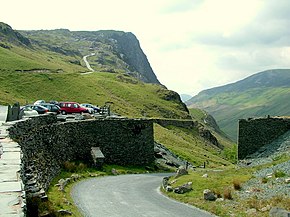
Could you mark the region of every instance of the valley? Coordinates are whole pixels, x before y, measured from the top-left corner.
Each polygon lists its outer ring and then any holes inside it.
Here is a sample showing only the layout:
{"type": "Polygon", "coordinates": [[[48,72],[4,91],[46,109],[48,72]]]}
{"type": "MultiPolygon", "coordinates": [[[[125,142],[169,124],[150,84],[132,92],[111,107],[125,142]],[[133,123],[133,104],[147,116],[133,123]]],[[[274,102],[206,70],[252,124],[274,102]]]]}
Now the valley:
{"type": "MultiPolygon", "coordinates": [[[[203,91],[186,102],[187,107],[177,92],[168,89],[160,83],[140,45],[134,33],[110,30],[90,31],[72,31],[65,29],[50,30],[18,31],[6,24],[0,22],[0,106],[19,102],[22,106],[40,99],[47,100],[85,102],[102,106],[109,102],[114,113],[124,117],[124,122],[134,120],[154,122],[152,132],[155,160],[153,165],[142,165],[136,169],[133,165],[106,165],[101,169],[91,168],[82,162],[65,162],[59,174],[55,174],[47,193],[49,200],[41,212],[53,212],[65,209],[78,212],[69,193],[74,183],[82,179],[108,175],[118,175],[132,173],[174,172],[178,169],[174,162],[163,157],[169,153],[188,166],[188,174],[168,179],[173,188],[192,182],[192,191],[182,194],[161,190],[165,195],[221,216],[248,216],[248,210],[254,207],[256,216],[266,216],[270,210],[260,211],[268,205],[273,207],[274,203],[271,199],[257,206],[258,200],[254,198],[248,198],[244,201],[234,186],[235,179],[240,186],[248,185],[254,173],[275,164],[279,165],[289,161],[289,154],[276,156],[270,164],[261,164],[251,167],[241,167],[237,165],[237,155],[238,147],[235,143],[237,136],[237,119],[270,115],[288,115],[290,86],[289,70],[274,70],[256,75],[243,82],[203,91]],[[206,201],[202,192],[206,189],[211,189],[219,197],[220,201],[206,201]],[[59,191],[57,185],[61,179],[72,179],[76,173],[80,177],[68,184],[65,191],[59,191]],[[225,196],[228,191],[232,194],[232,198],[225,196]],[[189,125],[181,121],[190,121],[189,125]],[[157,146],[165,148],[157,150],[157,146]]],[[[64,132],[71,132],[71,137],[79,134],[61,127],[77,123],[55,123],[46,127],[38,126],[26,132],[32,133],[38,131],[54,130],[57,125],[64,132]]],[[[132,132],[138,136],[143,124],[131,128],[126,122],[121,129],[129,128],[122,135],[132,132]]],[[[108,117],[103,120],[91,120],[79,121],[86,127],[93,122],[119,122],[108,117]]],[[[275,202],[283,208],[287,208],[288,200],[283,198],[275,202]]],[[[57,141],[66,141],[64,134],[51,133],[57,141]]],[[[53,144],[49,133],[48,139],[40,138],[44,145],[53,144]]],[[[17,142],[21,142],[25,137],[20,137],[17,142]]],[[[131,149],[130,154],[138,153],[131,149]]],[[[55,157],[59,154],[65,152],[56,152],[55,157]]],[[[74,130],[80,129],[73,126],[74,130]]],[[[61,167],[53,165],[58,169],[61,167]]]]}

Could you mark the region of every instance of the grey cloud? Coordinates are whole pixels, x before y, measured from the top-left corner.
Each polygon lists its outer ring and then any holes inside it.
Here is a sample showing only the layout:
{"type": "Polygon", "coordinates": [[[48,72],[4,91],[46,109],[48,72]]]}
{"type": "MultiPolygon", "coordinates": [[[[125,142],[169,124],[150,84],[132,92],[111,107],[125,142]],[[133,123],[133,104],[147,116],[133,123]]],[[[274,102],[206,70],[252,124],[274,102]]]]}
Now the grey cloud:
{"type": "Polygon", "coordinates": [[[217,60],[216,65],[220,68],[226,70],[236,70],[247,71],[247,72],[251,71],[253,72],[261,70],[261,67],[267,69],[279,67],[284,65],[285,59],[281,58],[280,54],[281,50],[277,49],[264,49],[260,47],[252,50],[249,49],[249,51],[246,49],[241,52],[237,53],[234,55],[230,53],[228,54],[225,53],[217,60]]]}
{"type": "Polygon", "coordinates": [[[253,23],[247,27],[233,34],[228,37],[223,36],[222,33],[201,34],[197,35],[195,33],[191,40],[210,45],[227,46],[235,46],[240,47],[242,46],[254,44],[280,46],[290,46],[290,19],[286,21],[285,20],[277,21],[268,21],[268,23],[253,23]]]}
{"type": "Polygon", "coordinates": [[[256,17],[249,25],[238,31],[228,37],[224,37],[222,33],[200,34],[192,33],[192,40],[205,44],[211,45],[224,46],[235,46],[239,47],[253,44],[280,46],[290,46],[290,7],[289,0],[269,0],[265,2],[264,6],[260,12],[256,17]]]}
{"type": "Polygon", "coordinates": [[[290,12],[290,7],[289,0],[266,0],[268,1],[264,1],[264,6],[262,10],[257,16],[257,20],[263,21],[266,20],[270,19],[273,20],[273,19],[280,20],[288,20],[290,19],[290,15],[289,10],[290,12]]]}

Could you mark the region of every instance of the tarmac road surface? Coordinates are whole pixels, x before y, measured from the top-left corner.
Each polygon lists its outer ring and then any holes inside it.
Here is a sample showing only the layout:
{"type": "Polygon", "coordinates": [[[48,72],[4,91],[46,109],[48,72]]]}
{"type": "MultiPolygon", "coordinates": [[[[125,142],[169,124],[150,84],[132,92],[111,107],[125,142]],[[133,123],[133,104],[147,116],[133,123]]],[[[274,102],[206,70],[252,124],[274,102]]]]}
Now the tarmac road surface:
{"type": "Polygon", "coordinates": [[[213,217],[214,215],[189,205],[178,202],[168,198],[160,193],[159,188],[163,177],[170,175],[168,174],[140,174],[136,175],[123,175],[94,178],[82,181],[73,187],[71,194],[75,203],[86,217],[213,217]]]}

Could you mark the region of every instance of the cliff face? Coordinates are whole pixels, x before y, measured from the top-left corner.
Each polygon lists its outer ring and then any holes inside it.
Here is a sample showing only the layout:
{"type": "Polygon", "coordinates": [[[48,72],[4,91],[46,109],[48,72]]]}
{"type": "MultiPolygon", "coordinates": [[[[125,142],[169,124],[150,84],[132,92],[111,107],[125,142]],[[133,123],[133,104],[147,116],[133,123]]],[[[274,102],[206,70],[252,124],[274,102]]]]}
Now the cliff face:
{"type": "Polygon", "coordinates": [[[81,57],[90,54],[92,54],[89,59],[90,64],[95,71],[116,72],[126,73],[144,82],[149,83],[160,84],[150,65],[148,60],[141,48],[138,40],[135,35],[129,32],[116,31],[112,30],[88,31],[70,31],[66,29],[60,29],[56,30],[23,31],[21,31],[21,34],[28,38],[37,46],[39,46],[47,50],[69,56],[79,56],[80,60],[81,57]]]}
{"type": "Polygon", "coordinates": [[[134,75],[134,72],[137,77],[137,78],[147,83],[153,83],[160,84],[160,83],[157,78],[153,71],[147,58],[140,46],[139,42],[135,35],[131,33],[125,33],[120,35],[116,34],[112,36],[117,42],[116,50],[117,50],[124,55],[122,59],[129,65],[129,69],[134,75]]]}
{"type": "MultiPolygon", "coordinates": [[[[1,43],[2,45],[1,47],[5,46],[2,42],[6,42],[11,43],[17,45],[28,46],[32,45],[31,44],[29,40],[29,39],[23,36],[18,32],[13,30],[10,26],[4,23],[0,22],[0,45],[1,43]]],[[[9,48],[9,46],[5,47],[8,48],[9,48]]]]}

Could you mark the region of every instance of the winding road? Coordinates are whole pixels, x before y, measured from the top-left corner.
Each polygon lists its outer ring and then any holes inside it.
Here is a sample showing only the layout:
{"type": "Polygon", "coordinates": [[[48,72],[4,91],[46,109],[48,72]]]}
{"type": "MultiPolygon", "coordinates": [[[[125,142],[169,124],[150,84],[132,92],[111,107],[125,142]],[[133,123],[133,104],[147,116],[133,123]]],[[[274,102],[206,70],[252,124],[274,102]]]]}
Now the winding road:
{"type": "Polygon", "coordinates": [[[87,58],[91,56],[95,56],[95,53],[91,53],[91,54],[84,56],[83,59],[87,68],[89,68],[87,69],[91,71],[90,72],[84,73],[82,74],[89,74],[94,72],[94,69],[92,68],[87,60],[87,58]]]}
{"type": "Polygon", "coordinates": [[[213,217],[214,215],[189,205],[184,204],[173,200],[166,197],[160,193],[159,188],[163,177],[170,175],[168,174],[140,174],[136,175],[129,175],[109,176],[98,178],[94,178],[82,181],[72,188],[72,196],[75,203],[80,209],[84,216],[89,217],[158,217],[213,217]]]}

